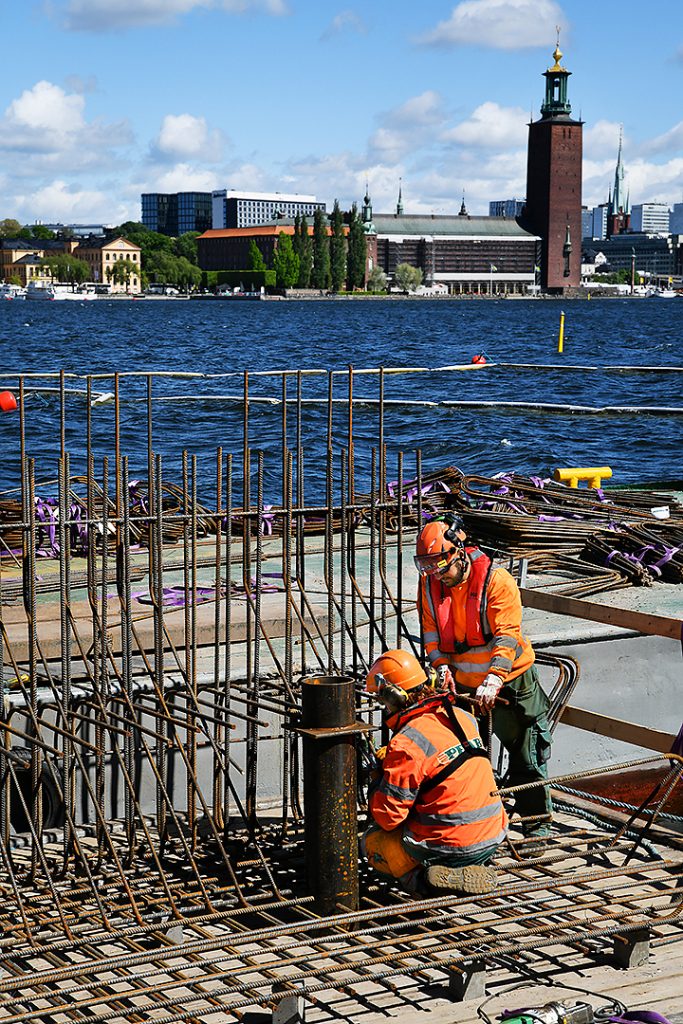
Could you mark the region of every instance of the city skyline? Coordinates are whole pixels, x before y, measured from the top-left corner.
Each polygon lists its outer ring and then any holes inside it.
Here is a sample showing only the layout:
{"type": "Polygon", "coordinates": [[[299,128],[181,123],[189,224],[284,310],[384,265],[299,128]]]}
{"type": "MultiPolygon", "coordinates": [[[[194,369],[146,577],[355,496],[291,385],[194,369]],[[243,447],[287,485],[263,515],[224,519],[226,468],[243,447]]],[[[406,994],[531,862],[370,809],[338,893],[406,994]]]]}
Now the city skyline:
{"type": "Polygon", "coordinates": [[[140,218],[140,193],[236,188],[312,193],[325,203],[361,201],[367,179],[376,211],[394,209],[400,177],[406,213],[457,213],[463,194],[470,213],[487,213],[489,201],[524,196],[528,119],[540,117],[544,71],[550,64],[559,24],[573,117],[584,119],[583,202],[590,207],[605,201],[614,173],[621,124],[627,185],[632,203],[683,200],[683,127],[678,100],[683,76],[683,15],[672,4],[652,0],[645,19],[633,0],[619,4],[619,18],[604,7],[550,0],[436,0],[419,12],[404,0],[376,0],[371,8],[308,0],[62,0],[28,0],[22,5],[2,5],[6,45],[0,119],[0,216],[21,220],[111,222],[140,218]]]}

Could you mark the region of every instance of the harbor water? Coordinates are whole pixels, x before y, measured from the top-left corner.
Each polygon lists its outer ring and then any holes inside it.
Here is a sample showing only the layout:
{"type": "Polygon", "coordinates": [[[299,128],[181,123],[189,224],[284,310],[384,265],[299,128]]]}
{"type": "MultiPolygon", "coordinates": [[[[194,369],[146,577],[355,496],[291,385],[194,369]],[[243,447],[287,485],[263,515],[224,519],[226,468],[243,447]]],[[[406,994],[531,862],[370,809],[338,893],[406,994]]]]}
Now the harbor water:
{"type": "MultiPolygon", "coordinates": [[[[680,480],[683,415],[683,374],[682,332],[683,302],[676,300],[601,300],[567,303],[537,300],[460,301],[392,300],[354,301],[342,298],[326,301],[251,302],[113,301],[32,304],[6,301],[0,309],[0,386],[16,388],[14,373],[45,373],[62,370],[74,374],[143,371],[194,371],[217,376],[187,379],[160,377],[154,380],[154,447],[164,456],[167,474],[178,477],[182,449],[197,455],[200,469],[211,469],[217,445],[241,458],[243,371],[418,367],[434,368],[471,363],[472,356],[484,351],[491,365],[479,370],[384,375],[384,433],[389,467],[400,449],[410,457],[420,447],[425,471],[453,464],[469,473],[489,474],[509,470],[548,476],[557,466],[612,466],[616,485],[680,480]],[[563,354],[556,351],[561,307],[567,313],[563,354]],[[446,402],[505,403],[464,407],[446,402]]],[[[27,454],[35,457],[38,477],[55,477],[59,447],[59,398],[54,392],[59,380],[25,378],[27,454]]],[[[259,375],[250,377],[249,397],[276,400],[250,406],[250,439],[253,450],[264,449],[266,486],[277,495],[282,433],[282,380],[259,375]]],[[[146,469],[146,379],[121,378],[121,449],[136,476],[146,469]]],[[[379,376],[355,373],[353,385],[353,426],[360,486],[367,483],[371,447],[377,443],[379,376]]],[[[324,463],[329,381],[325,374],[302,377],[302,444],[317,454],[309,464],[309,473],[318,474],[324,463]]],[[[77,463],[85,448],[85,382],[68,378],[66,441],[75,474],[86,469],[77,463]]],[[[18,417],[7,415],[0,422],[2,490],[18,483],[20,467],[18,417]]],[[[92,408],[93,445],[98,455],[112,454],[112,403],[103,401],[92,408]]],[[[333,378],[335,438],[343,437],[347,417],[348,377],[341,373],[333,378]]],[[[92,382],[97,393],[111,393],[114,380],[106,377],[92,382]]],[[[287,399],[296,398],[296,378],[288,379],[287,399]]]]}

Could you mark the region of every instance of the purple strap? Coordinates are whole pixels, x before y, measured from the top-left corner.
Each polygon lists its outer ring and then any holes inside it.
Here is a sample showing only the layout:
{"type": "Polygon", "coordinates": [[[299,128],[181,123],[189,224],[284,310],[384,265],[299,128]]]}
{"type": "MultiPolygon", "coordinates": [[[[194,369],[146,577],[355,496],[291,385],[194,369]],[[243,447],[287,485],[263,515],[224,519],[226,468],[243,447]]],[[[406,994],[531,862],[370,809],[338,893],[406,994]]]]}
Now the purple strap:
{"type": "Polygon", "coordinates": [[[631,1022],[636,1022],[636,1024],[672,1024],[669,1020],[655,1011],[641,1010],[627,1011],[620,1014],[610,1016],[606,1020],[612,1024],[631,1024],[631,1022]]]}
{"type": "Polygon", "coordinates": [[[269,536],[273,535],[273,528],[275,517],[270,510],[273,508],[272,504],[264,504],[264,510],[261,517],[261,524],[260,531],[262,535],[269,536]]]}

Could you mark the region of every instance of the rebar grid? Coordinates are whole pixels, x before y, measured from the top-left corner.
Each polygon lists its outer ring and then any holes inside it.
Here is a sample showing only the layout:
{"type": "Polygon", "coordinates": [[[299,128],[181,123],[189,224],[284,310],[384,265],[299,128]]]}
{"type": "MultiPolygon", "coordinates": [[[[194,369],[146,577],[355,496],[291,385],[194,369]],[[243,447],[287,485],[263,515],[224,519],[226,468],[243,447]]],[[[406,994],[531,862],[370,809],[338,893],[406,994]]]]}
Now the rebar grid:
{"type": "MultiPolygon", "coordinates": [[[[349,367],[346,416],[337,416],[334,375],[328,374],[326,416],[312,425],[324,435],[322,459],[311,436],[301,371],[292,399],[283,373],[279,436],[256,448],[249,374],[243,376],[240,439],[216,449],[211,483],[201,474],[196,454],[182,452],[180,483],[169,480],[154,430],[155,378],[146,377],[146,422],[135,426],[146,439],[146,482],[135,479],[142,467],[123,451],[132,423],[124,414],[124,375],[113,379],[109,456],[94,441],[93,378],[86,379],[84,475],[74,475],[66,435],[80,425],[61,375],[59,393],[59,454],[52,505],[38,483],[23,378],[19,390],[22,473],[19,518],[0,527],[0,696],[0,855],[3,869],[0,938],[6,977],[0,977],[0,1020],[33,1020],[63,1014],[67,1020],[203,1020],[278,1000],[275,982],[299,983],[322,1014],[334,1014],[335,993],[362,1002],[397,993],[407,978],[434,981],[465,960],[542,956],[542,947],[560,944],[586,955],[617,933],[654,923],[663,941],[678,933],[679,850],[661,862],[623,836],[615,839],[574,824],[558,832],[542,859],[523,860],[514,842],[501,863],[501,886],[477,905],[451,897],[409,903],[390,886],[365,877],[362,911],[321,919],[314,914],[303,874],[300,750],[297,732],[301,677],[308,672],[350,673],[358,680],[357,709],[378,725],[359,682],[380,650],[403,645],[422,655],[420,636],[406,616],[414,610],[413,589],[405,596],[404,571],[423,512],[441,507],[449,476],[423,473],[422,452],[404,453],[389,467],[384,373],[378,373],[376,434],[364,430],[361,454],[354,433],[354,371],[349,367]],[[359,463],[369,483],[367,494],[359,491],[359,463]]],[[[558,673],[550,701],[557,721],[579,676],[574,660],[545,655],[540,659],[558,673]]]]}

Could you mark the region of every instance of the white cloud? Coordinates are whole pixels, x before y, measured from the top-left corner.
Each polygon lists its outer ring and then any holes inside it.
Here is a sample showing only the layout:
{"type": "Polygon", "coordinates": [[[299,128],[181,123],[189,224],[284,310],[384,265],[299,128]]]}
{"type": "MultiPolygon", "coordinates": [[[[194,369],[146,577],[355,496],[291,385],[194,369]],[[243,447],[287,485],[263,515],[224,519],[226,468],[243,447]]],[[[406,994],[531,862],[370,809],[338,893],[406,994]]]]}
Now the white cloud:
{"type": "Polygon", "coordinates": [[[40,81],[32,89],[26,90],[10,104],[6,112],[7,120],[21,128],[45,131],[52,135],[61,136],[80,131],[84,125],[83,113],[85,104],[84,97],[76,94],[67,94],[58,86],[46,81],[40,81]]]}
{"type": "Polygon", "coordinates": [[[440,94],[431,90],[427,90],[421,94],[411,98],[398,107],[381,115],[379,125],[370,140],[369,147],[372,162],[395,163],[405,155],[423,146],[436,137],[437,131],[444,123],[445,115],[440,94]]]}
{"type": "Polygon", "coordinates": [[[618,123],[605,120],[599,120],[591,126],[584,128],[583,139],[583,149],[588,158],[594,160],[611,159],[613,171],[616,163],[621,127],[618,123]]]}
{"type": "Polygon", "coordinates": [[[30,154],[31,161],[23,164],[19,159],[13,173],[25,176],[44,170],[45,163],[69,169],[84,169],[88,166],[112,160],[112,149],[131,143],[131,131],[126,121],[108,125],[98,121],[88,122],[85,117],[85,100],[82,95],[66,93],[61,87],[47,81],[41,81],[11,102],[0,121],[0,152],[7,154],[30,154]]]}
{"type": "Polygon", "coordinates": [[[348,9],[342,11],[335,16],[319,38],[323,41],[327,41],[347,31],[360,35],[367,34],[367,28],[362,18],[354,10],[348,9]]]}
{"type": "Polygon", "coordinates": [[[505,108],[494,102],[488,101],[476,108],[468,119],[443,133],[442,137],[445,142],[453,142],[470,147],[489,149],[497,149],[524,145],[527,137],[526,116],[523,108],[505,108]]]}
{"type": "Polygon", "coordinates": [[[242,14],[251,11],[261,11],[270,15],[283,15],[289,12],[284,0],[114,0],[67,0],[64,15],[64,26],[70,30],[95,32],[138,28],[171,23],[196,9],[218,8],[232,14],[242,14]]]}
{"type": "Polygon", "coordinates": [[[680,152],[683,147],[683,121],[680,121],[669,130],[647,143],[642,147],[644,152],[655,154],[655,153],[680,152]]]}
{"type": "Polygon", "coordinates": [[[204,191],[208,192],[219,187],[223,187],[223,179],[216,173],[201,167],[197,167],[187,163],[181,162],[157,176],[154,180],[154,187],[150,187],[148,191],[156,191],[164,193],[171,193],[183,191],[204,191]]]}
{"type": "Polygon", "coordinates": [[[90,222],[115,223],[126,219],[128,208],[117,201],[112,202],[112,195],[110,189],[76,189],[63,180],[55,180],[30,192],[17,194],[14,198],[13,205],[17,218],[28,223],[37,221],[48,222],[90,222]]]}
{"type": "Polygon", "coordinates": [[[510,50],[541,46],[551,46],[555,38],[556,26],[566,25],[567,21],[559,5],[552,0],[463,0],[453,10],[449,19],[441,22],[418,41],[425,45],[448,47],[462,45],[475,45],[510,50]]]}
{"type": "Polygon", "coordinates": [[[222,141],[219,131],[209,131],[205,118],[185,113],[177,115],[168,114],[163,119],[159,135],[152,150],[161,158],[182,159],[200,158],[205,162],[214,162],[219,159],[222,148],[222,141]]]}

